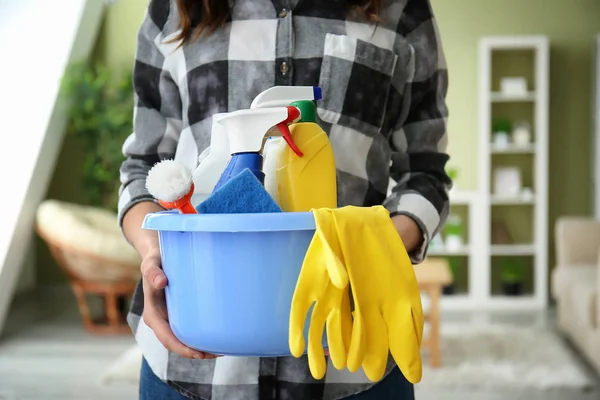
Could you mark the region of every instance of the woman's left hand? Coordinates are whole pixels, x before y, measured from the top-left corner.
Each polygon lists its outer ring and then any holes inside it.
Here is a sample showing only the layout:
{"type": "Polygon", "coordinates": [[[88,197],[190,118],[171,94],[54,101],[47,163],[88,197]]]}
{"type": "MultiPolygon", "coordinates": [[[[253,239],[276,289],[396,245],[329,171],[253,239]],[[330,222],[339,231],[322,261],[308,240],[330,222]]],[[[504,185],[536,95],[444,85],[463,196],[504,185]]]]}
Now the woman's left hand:
{"type": "Polygon", "coordinates": [[[423,233],[418,225],[411,217],[404,215],[397,215],[391,218],[394,225],[399,234],[406,249],[409,253],[420,246],[424,239],[423,233]]]}

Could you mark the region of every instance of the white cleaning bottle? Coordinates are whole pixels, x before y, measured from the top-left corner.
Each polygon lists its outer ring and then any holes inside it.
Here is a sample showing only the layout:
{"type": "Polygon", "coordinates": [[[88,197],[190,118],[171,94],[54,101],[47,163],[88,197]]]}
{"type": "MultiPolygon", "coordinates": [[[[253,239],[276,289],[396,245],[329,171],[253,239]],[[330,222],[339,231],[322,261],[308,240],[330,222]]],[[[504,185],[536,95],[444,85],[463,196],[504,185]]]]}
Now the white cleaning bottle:
{"type": "Polygon", "coordinates": [[[279,204],[279,197],[277,181],[277,154],[279,153],[280,147],[284,145],[284,141],[282,137],[269,137],[264,145],[263,152],[264,164],[263,162],[264,186],[266,190],[277,204],[279,204]]]}
{"type": "Polygon", "coordinates": [[[193,173],[193,179],[195,190],[192,199],[192,204],[197,205],[204,201],[213,191],[217,183],[231,158],[228,137],[224,131],[224,127],[217,122],[228,114],[226,113],[213,114],[210,142],[209,147],[202,152],[198,158],[199,163],[193,173]]]}

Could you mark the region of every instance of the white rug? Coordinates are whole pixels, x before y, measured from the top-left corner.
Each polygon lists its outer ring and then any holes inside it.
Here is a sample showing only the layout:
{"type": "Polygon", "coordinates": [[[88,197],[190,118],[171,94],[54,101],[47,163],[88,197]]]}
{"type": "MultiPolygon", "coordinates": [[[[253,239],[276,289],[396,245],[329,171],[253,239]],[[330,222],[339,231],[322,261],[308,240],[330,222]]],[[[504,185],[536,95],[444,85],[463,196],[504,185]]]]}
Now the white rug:
{"type": "Polygon", "coordinates": [[[424,389],[431,388],[463,391],[465,389],[489,391],[498,390],[522,390],[587,389],[594,385],[571,351],[559,336],[552,331],[540,328],[525,328],[500,326],[473,327],[464,326],[442,326],[442,368],[432,369],[426,363],[428,357],[424,357],[423,379],[419,385],[424,389]]]}
{"type": "Polygon", "coordinates": [[[142,351],[136,344],[129,349],[112,364],[107,369],[100,377],[100,385],[107,385],[120,384],[133,385],[137,386],[139,383],[140,372],[142,357],[142,351]]]}
{"type": "MultiPolygon", "coordinates": [[[[450,326],[442,324],[442,368],[432,369],[427,364],[428,358],[426,352],[423,359],[424,365],[423,378],[419,386],[423,389],[466,390],[488,391],[499,390],[525,390],[584,389],[594,386],[586,373],[561,339],[552,331],[539,328],[524,328],[500,326],[475,327],[467,325],[450,326]]],[[[140,365],[142,355],[138,347],[134,346],[111,365],[101,377],[101,385],[119,384],[138,385],[140,365]]]]}

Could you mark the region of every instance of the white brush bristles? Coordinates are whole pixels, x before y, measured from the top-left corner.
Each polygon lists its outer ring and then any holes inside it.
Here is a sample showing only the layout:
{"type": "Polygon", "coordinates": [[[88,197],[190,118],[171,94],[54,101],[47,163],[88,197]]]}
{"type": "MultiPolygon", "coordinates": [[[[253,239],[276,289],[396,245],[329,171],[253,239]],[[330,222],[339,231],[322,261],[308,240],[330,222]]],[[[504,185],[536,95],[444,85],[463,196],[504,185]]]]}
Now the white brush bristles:
{"type": "Polygon", "coordinates": [[[172,202],[180,199],[189,193],[193,182],[191,171],[183,164],[174,160],[163,160],[152,167],[146,179],[146,187],[150,194],[159,201],[172,202]]]}

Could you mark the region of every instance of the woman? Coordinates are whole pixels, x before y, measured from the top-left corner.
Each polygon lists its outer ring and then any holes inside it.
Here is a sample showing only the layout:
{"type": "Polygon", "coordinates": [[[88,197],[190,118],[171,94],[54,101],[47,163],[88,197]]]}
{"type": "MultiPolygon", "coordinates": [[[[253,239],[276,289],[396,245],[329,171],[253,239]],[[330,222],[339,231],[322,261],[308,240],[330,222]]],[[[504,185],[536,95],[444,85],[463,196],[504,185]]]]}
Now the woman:
{"type": "Polygon", "coordinates": [[[445,173],[447,71],[429,0],[237,0],[228,2],[220,0],[151,0],[139,34],[134,76],[136,99],[134,132],[124,145],[119,220],[126,237],[142,256],[143,278],[133,298],[129,321],[144,354],[140,392],[140,399],[216,399],[233,400],[412,399],[414,390],[391,361],[385,378],[375,386],[360,373],[352,374],[330,368],[324,380],[314,381],[304,358],[218,358],[188,348],[175,338],[168,323],[163,290],[167,282],[161,270],[157,234],[140,229],[145,214],[161,210],[145,189],[145,179],[154,162],[191,151],[192,159],[208,145],[212,114],[247,108],[258,93],[274,85],[319,85],[323,90],[323,98],[318,104],[319,124],[328,132],[337,158],[339,205],[386,205],[414,263],[423,260],[429,239],[437,232],[447,216],[450,180],[445,173]],[[392,194],[386,195],[390,177],[397,181],[392,194]],[[192,139],[196,146],[183,145],[192,139]]]}

